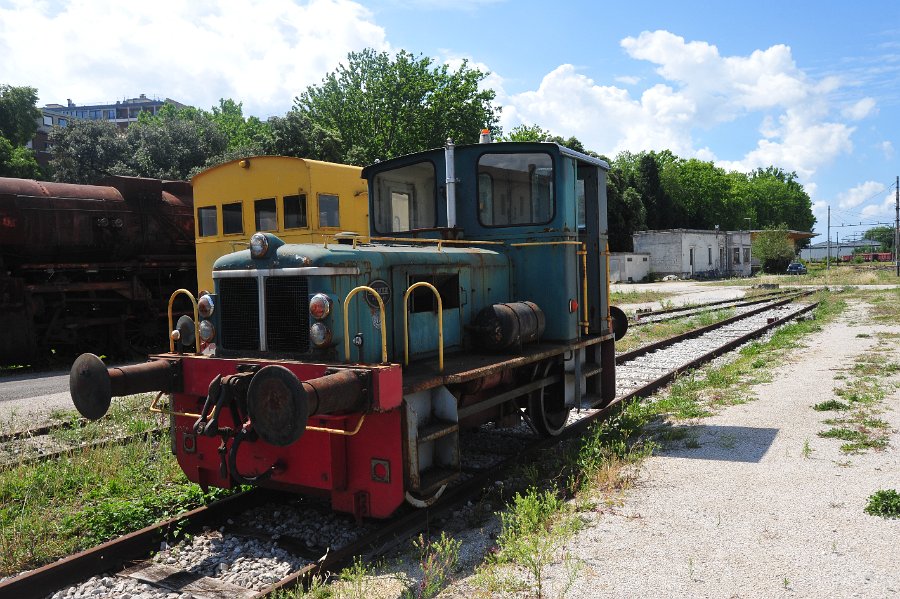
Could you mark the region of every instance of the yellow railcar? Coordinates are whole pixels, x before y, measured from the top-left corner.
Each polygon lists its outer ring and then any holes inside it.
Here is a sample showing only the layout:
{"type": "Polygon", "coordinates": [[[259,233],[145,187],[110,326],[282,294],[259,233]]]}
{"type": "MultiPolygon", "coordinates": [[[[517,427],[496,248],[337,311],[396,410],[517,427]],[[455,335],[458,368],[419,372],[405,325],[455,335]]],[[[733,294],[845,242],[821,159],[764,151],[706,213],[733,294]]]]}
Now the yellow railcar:
{"type": "Polygon", "coordinates": [[[364,236],[368,235],[368,207],[366,182],[361,178],[361,167],[283,156],[255,156],[225,163],[201,172],[192,179],[194,198],[198,290],[213,290],[213,282],[211,277],[213,262],[222,255],[247,247],[250,238],[256,231],[272,231],[288,243],[320,241],[338,233],[351,232],[364,236]]]}

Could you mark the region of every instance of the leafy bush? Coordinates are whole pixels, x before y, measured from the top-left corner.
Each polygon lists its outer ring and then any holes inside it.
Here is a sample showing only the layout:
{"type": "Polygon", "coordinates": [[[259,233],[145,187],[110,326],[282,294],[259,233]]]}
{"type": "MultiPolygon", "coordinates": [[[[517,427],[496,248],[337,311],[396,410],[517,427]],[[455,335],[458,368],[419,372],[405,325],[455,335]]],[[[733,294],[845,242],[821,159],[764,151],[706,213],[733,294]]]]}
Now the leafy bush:
{"type": "Polygon", "coordinates": [[[886,518],[900,518],[900,493],[892,489],[887,490],[880,490],[870,496],[868,504],[865,509],[865,512],[871,515],[880,516],[886,518]]]}

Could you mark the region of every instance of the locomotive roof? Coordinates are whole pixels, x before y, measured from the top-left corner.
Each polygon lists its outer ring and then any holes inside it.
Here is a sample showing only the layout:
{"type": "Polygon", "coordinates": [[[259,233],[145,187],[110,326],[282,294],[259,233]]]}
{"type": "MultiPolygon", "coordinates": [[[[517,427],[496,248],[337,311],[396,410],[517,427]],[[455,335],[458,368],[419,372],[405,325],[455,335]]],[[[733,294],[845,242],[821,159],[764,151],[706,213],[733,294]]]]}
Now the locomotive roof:
{"type": "MultiPolygon", "coordinates": [[[[536,151],[545,151],[552,146],[561,155],[573,158],[579,161],[594,165],[608,171],[610,167],[606,161],[571,149],[554,142],[494,142],[489,144],[467,144],[454,146],[457,152],[474,148],[491,148],[497,151],[507,151],[514,150],[520,152],[531,150],[536,151]]],[[[373,169],[381,170],[386,166],[390,166],[410,163],[416,159],[438,154],[443,155],[444,148],[440,147],[424,151],[405,155],[366,166],[362,172],[362,177],[367,178],[373,169]]]]}

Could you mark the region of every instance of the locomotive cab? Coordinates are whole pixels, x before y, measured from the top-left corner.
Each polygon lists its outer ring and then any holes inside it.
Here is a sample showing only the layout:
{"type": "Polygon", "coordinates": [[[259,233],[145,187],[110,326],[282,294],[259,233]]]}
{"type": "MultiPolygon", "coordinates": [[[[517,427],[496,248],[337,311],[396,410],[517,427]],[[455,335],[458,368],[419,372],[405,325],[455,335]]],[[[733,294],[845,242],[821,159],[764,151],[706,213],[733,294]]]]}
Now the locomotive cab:
{"type": "Polygon", "coordinates": [[[213,264],[214,293],[191,299],[194,315],[170,324],[172,350],[138,366],[105,371],[97,358],[81,357],[71,372],[73,400],[89,418],[105,412],[110,396],[152,390],[171,394],[167,406],[153,406],[172,415],[173,448],[187,476],[202,485],[228,487],[241,482],[330,495],[334,509],[362,516],[387,517],[405,501],[417,506],[431,505],[460,473],[460,434],[490,421],[504,426],[525,419],[541,435],[557,435],[564,429],[570,409],[602,406],[614,397],[614,327],[608,300],[605,162],[551,143],[504,143],[448,146],[387,161],[362,169],[369,188],[370,237],[354,237],[346,243],[291,244],[271,233],[254,233],[248,249],[221,257],[213,264]]]}

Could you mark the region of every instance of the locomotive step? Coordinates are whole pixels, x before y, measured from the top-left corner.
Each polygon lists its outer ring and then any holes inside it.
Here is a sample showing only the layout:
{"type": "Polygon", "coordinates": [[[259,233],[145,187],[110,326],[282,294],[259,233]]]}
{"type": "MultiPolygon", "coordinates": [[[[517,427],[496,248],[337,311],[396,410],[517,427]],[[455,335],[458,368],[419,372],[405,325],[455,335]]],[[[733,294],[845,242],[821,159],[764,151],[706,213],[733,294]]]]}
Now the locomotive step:
{"type": "Polygon", "coordinates": [[[420,475],[420,483],[418,492],[424,495],[427,495],[436,491],[444,484],[448,484],[456,479],[459,475],[459,471],[452,470],[438,467],[434,467],[427,470],[420,475]]]}
{"type": "Polygon", "coordinates": [[[586,378],[600,374],[602,372],[602,368],[600,364],[594,363],[584,363],[582,366],[582,372],[584,377],[586,378]]]}
{"type": "Polygon", "coordinates": [[[419,429],[418,441],[420,444],[435,440],[459,431],[458,423],[454,422],[439,420],[438,420],[419,429]]]}

